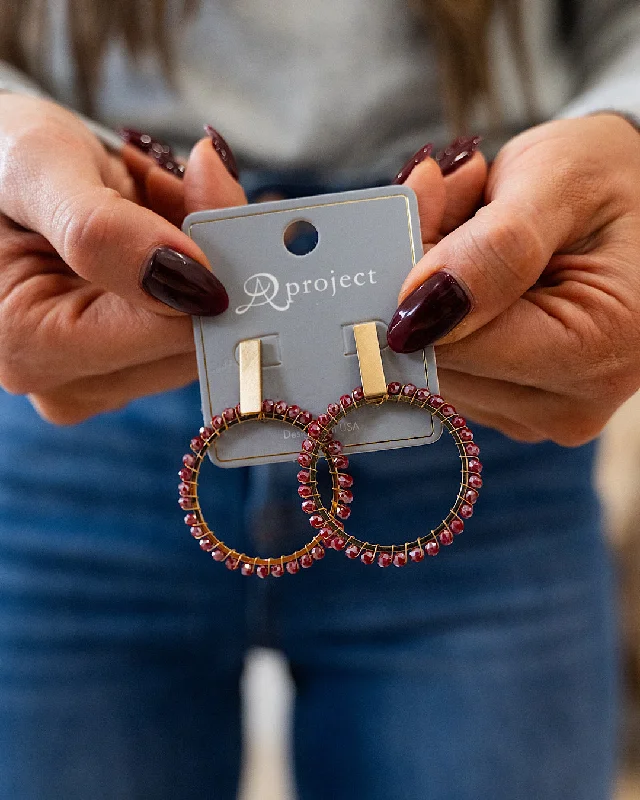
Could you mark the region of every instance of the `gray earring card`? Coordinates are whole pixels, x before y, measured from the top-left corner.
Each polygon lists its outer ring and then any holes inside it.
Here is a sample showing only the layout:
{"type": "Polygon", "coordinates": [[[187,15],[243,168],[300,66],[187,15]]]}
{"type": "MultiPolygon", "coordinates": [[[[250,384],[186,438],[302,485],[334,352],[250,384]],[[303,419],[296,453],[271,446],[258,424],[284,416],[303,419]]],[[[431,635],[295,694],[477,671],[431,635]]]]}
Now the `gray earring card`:
{"type": "MultiPolygon", "coordinates": [[[[229,310],[215,318],[194,317],[194,329],[204,422],[239,402],[238,344],[245,339],[261,338],[263,397],[299,405],[316,415],[361,384],[353,327],[357,323],[376,321],[386,380],[426,386],[434,393],[438,390],[434,348],[407,355],[394,353],[386,343],[386,328],[396,308],[399,286],[423,252],[415,192],[403,186],[386,187],[193,213],[184,220],[183,230],[202,248],[230,296],[229,310]]],[[[428,414],[408,406],[387,404],[359,409],[340,422],[335,431],[347,454],[427,444],[440,438],[441,425],[428,414]]],[[[284,424],[255,422],[231,428],[208,452],[218,466],[231,467],[296,460],[304,434],[284,424]]]]}

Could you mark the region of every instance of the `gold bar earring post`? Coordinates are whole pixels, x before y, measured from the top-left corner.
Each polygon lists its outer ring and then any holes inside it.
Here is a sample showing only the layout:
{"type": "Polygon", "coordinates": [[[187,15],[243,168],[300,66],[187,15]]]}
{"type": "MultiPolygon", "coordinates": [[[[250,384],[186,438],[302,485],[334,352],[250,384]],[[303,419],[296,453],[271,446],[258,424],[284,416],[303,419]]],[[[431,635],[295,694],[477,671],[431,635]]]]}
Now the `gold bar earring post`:
{"type": "Polygon", "coordinates": [[[242,415],[260,413],[262,406],[262,379],[261,342],[260,338],[241,341],[238,348],[239,360],[240,410],[242,415]]]}
{"type": "Polygon", "coordinates": [[[386,394],[387,386],[382,361],[377,329],[375,322],[360,323],[353,326],[360,372],[365,399],[373,399],[382,397],[386,394]]]}

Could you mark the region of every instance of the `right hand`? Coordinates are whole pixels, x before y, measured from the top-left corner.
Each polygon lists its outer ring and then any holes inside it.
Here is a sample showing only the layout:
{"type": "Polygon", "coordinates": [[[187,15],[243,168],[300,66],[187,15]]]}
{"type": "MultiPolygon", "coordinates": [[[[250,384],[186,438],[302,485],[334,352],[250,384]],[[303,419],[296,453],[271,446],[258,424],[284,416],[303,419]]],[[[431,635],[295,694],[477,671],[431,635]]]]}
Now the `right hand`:
{"type": "Polygon", "coordinates": [[[191,318],[184,312],[217,314],[224,306],[224,289],[212,276],[208,261],[197,245],[174,225],[177,207],[189,212],[205,208],[234,206],[247,202],[241,188],[228,173],[207,139],[197,143],[183,183],[166,174],[173,183],[172,215],[159,207],[154,214],[152,193],[146,192],[147,209],[141,203],[139,174],[120,158],[110,154],[75,115],[49,101],[5,93],[0,94],[0,386],[11,393],[27,394],[41,416],[57,424],[74,424],[98,413],[116,409],[138,397],[181,387],[196,378],[191,318]],[[163,272],[144,284],[173,305],[164,304],[143,289],[142,276],[157,248],[170,249],[169,259],[191,278],[189,284],[182,280],[179,295],[175,289],[176,273],[163,272]]]}

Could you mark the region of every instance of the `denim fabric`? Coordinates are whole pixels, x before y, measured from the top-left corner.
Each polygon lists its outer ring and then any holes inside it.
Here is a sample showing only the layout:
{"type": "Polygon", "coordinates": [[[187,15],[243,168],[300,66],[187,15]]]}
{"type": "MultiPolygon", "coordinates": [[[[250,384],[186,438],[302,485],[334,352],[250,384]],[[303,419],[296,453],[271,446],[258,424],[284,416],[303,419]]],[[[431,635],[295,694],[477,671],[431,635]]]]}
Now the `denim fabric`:
{"type": "MultiPolygon", "coordinates": [[[[189,440],[201,423],[196,385],[69,428],[55,428],[40,420],[25,399],[0,394],[0,800],[229,800],[235,796],[241,744],[238,683],[246,650],[256,643],[278,648],[287,656],[296,685],[294,758],[300,800],[532,800],[607,800],[612,779],[616,720],[616,669],[612,574],[591,482],[593,445],[571,450],[550,444],[522,445],[484,428],[475,431],[485,468],[485,486],[468,529],[435,558],[402,569],[365,566],[334,552],[303,574],[263,581],[227,571],[202,553],[185,528],[176,501],[176,473],[189,440]]],[[[411,538],[443,518],[456,493],[459,461],[447,434],[436,445],[353,457],[356,499],[350,527],[360,538],[390,542],[411,538]]],[[[273,554],[293,549],[310,536],[296,493],[296,464],[233,470],[203,468],[203,508],[221,536],[238,548],[273,554]]]]}

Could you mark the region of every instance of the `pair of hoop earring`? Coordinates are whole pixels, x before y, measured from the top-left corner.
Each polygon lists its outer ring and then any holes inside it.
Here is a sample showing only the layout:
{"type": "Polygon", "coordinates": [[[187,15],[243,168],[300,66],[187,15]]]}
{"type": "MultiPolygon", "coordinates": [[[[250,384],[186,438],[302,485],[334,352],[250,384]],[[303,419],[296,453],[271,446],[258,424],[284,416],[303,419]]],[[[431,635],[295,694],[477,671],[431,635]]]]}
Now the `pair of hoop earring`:
{"type": "Polygon", "coordinates": [[[226,408],[191,440],[189,453],[183,455],[183,465],[179,472],[179,506],[186,511],[185,523],[203,551],[232,570],[262,578],[294,574],[324,558],[326,547],[343,552],[350,559],[359,559],[365,564],[401,567],[437,554],[442,546],[451,545],[472,515],[482,485],[480,451],[464,418],[440,396],[410,383],[385,382],[375,322],[353,326],[363,385],[341,397],[316,418],[308,411],[284,401],[263,400],[261,386],[261,351],[259,338],[240,343],[240,403],[234,408],[226,408]],[[364,541],[347,532],[344,525],[351,512],[353,477],[348,473],[349,462],[340,442],[333,437],[333,430],[340,420],[364,406],[400,402],[421,409],[440,420],[456,444],[461,462],[461,478],[456,499],[445,519],[425,535],[400,544],[385,545],[364,541]],[[292,426],[305,434],[298,457],[298,494],[302,501],[302,509],[308,516],[313,535],[303,548],[279,557],[264,558],[251,556],[229,547],[210,529],[201,510],[198,495],[198,480],[201,466],[209,448],[230,428],[252,421],[265,423],[276,422],[292,426]],[[324,505],[318,489],[317,470],[319,458],[326,458],[332,483],[331,503],[329,509],[324,505]],[[252,380],[246,380],[247,365],[251,365],[252,380]]]}

